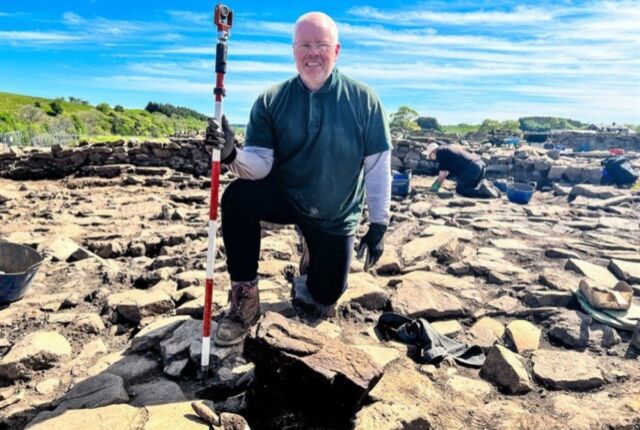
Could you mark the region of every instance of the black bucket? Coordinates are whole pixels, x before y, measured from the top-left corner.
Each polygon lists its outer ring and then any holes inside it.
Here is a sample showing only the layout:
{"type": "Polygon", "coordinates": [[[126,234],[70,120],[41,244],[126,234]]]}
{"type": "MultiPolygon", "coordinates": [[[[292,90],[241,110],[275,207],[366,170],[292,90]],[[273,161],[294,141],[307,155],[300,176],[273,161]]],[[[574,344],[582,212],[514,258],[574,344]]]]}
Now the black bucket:
{"type": "Polygon", "coordinates": [[[26,246],[8,242],[0,241],[0,304],[4,304],[20,300],[33,280],[37,271],[43,260],[42,255],[32,248],[26,246]]]}

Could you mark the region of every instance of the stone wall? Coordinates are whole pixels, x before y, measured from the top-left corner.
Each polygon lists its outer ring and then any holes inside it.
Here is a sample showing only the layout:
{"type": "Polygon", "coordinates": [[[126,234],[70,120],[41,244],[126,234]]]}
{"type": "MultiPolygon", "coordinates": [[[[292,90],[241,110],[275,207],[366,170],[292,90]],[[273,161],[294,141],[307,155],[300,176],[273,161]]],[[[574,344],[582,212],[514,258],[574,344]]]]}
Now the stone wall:
{"type": "Polygon", "coordinates": [[[399,139],[394,142],[391,165],[393,170],[404,171],[410,170],[416,174],[428,174],[430,175],[437,174],[437,163],[426,158],[425,151],[428,143],[405,139],[399,139]]]}
{"type": "Polygon", "coordinates": [[[22,150],[16,149],[9,152],[0,153],[0,176],[15,179],[46,179],[62,178],[72,174],[92,176],[114,176],[124,169],[119,166],[145,166],[168,167],[175,170],[196,175],[209,175],[211,155],[200,138],[176,138],[167,143],[151,142],[127,142],[121,141],[68,148],[55,145],[50,148],[22,150]]]}
{"type": "Polygon", "coordinates": [[[631,135],[627,135],[615,133],[599,133],[571,132],[566,132],[548,134],[547,141],[556,144],[564,146],[568,149],[593,151],[598,150],[606,150],[614,148],[620,148],[626,151],[640,151],[640,135],[636,134],[631,135]]]}
{"type": "MultiPolygon", "coordinates": [[[[82,146],[74,148],[64,148],[58,145],[45,149],[16,150],[0,153],[0,177],[15,179],[47,179],[62,178],[68,175],[114,177],[124,173],[145,174],[144,167],[163,167],[198,176],[208,176],[210,167],[210,151],[205,146],[201,137],[173,138],[169,143],[147,142],[116,142],[82,146]]],[[[486,177],[491,178],[504,178],[513,177],[516,181],[527,182],[534,181],[543,185],[549,185],[555,182],[564,182],[570,184],[585,183],[598,184],[601,176],[601,160],[609,154],[605,151],[582,153],[561,153],[555,150],[549,151],[537,146],[528,146],[515,150],[484,145],[476,149],[486,163],[486,177]]],[[[414,174],[435,175],[438,171],[437,163],[426,158],[425,152],[427,143],[404,139],[397,139],[392,154],[392,169],[402,171],[411,170],[414,174]]],[[[633,165],[640,169],[636,153],[628,153],[633,165]]]]}

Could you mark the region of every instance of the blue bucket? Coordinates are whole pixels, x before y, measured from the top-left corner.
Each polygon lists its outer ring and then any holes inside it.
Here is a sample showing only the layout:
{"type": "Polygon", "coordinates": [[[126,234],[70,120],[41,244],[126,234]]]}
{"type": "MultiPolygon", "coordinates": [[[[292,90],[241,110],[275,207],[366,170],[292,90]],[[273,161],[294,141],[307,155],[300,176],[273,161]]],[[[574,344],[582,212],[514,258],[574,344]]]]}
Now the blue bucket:
{"type": "Polygon", "coordinates": [[[535,189],[534,187],[528,184],[521,183],[515,182],[516,183],[509,184],[507,190],[507,196],[508,200],[514,203],[521,204],[528,204],[531,199],[535,189]]]}
{"type": "Polygon", "coordinates": [[[410,186],[411,172],[405,173],[394,171],[392,173],[392,195],[396,196],[405,197],[409,194],[410,190],[410,186]]]}
{"type": "Polygon", "coordinates": [[[16,301],[21,299],[33,281],[37,271],[43,260],[42,255],[32,248],[14,243],[0,241],[0,304],[4,304],[16,301]]]}

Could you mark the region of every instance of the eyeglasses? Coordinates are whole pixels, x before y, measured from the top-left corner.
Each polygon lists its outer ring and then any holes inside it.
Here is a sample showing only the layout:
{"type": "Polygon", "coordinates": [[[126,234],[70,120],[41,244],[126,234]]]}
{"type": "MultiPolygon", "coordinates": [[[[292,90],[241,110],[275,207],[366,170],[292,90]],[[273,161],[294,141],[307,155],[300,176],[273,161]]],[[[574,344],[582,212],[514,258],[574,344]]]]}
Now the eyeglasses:
{"type": "Polygon", "coordinates": [[[294,48],[302,52],[308,52],[315,48],[318,52],[325,53],[329,52],[335,45],[326,43],[293,43],[294,48]]]}

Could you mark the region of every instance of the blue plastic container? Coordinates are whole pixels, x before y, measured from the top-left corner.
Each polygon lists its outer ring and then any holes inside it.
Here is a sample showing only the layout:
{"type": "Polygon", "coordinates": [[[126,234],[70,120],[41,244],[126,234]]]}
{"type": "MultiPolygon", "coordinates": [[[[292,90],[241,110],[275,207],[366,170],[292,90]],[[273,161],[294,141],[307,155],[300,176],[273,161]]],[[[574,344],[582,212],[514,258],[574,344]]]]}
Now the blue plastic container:
{"type": "Polygon", "coordinates": [[[508,185],[507,192],[507,196],[508,200],[514,203],[521,204],[528,204],[531,199],[535,189],[532,185],[521,183],[515,182],[508,185]]]}
{"type": "Polygon", "coordinates": [[[32,248],[14,243],[0,241],[0,304],[4,304],[16,301],[22,298],[33,281],[37,271],[43,260],[42,255],[32,248]]]}
{"type": "Polygon", "coordinates": [[[409,194],[411,188],[410,187],[411,172],[409,171],[406,173],[396,171],[392,171],[392,195],[396,196],[405,197],[409,194]]]}

